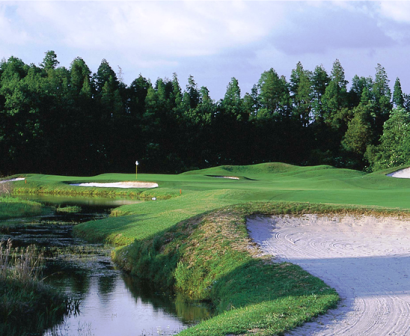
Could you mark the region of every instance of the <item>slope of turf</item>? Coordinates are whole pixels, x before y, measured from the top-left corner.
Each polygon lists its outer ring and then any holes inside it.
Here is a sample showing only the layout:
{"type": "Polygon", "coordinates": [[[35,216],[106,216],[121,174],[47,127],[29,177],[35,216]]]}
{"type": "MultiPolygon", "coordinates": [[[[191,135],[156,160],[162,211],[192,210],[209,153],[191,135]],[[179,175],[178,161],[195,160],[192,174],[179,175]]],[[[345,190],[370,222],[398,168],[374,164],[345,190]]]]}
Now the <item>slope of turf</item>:
{"type": "Polygon", "coordinates": [[[0,197],[0,218],[1,220],[18,217],[24,217],[33,216],[41,214],[44,210],[42,204],[40,203],[24,200],[13,197],[0,197]]]}

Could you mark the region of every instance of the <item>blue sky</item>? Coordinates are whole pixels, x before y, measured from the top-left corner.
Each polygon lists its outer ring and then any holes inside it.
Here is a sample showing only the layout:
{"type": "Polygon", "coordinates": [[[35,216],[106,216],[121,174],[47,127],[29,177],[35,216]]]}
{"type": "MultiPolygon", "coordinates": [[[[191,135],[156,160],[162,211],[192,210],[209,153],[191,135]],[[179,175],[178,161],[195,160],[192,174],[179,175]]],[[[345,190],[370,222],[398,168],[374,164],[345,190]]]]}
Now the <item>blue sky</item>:
{"type": "Polygon", "coordinates": [[[392,87],[396,76],[400,78],[404,92],[410,93],[410,2],[378,1],[355,2],[350,1],[206,1],[187,0],[187,1],[30,1],[0,2],[0,58],[19,57],[25,62],[40,64],[47,50],[55,50],[61,65],[69,67],[72,60],[78,56],[84,59],[92,71],[96,71],[102,59],[106,59],[115,71],[122,69],[124,82],[128,84],[140,74],[154,81],[159,77],[172,78],[173,72],[177,73],[181,86],[185,88],[188,76],[193,75],[198,85],[209,87],[212,99],[219,99],[223,97],[227,85],[232,77],[237,77],[243,95],[258,81],[262,72],[273,68],[288,79],[297,62],[301,61],[305,69],[314,70],[315,66],[322,64],[329,73],[335,59],[339,59],[346,72],[346,79],[350,81],[355,74],[362,76],[374,76],[378,62],[386,68],[392,87]]]}

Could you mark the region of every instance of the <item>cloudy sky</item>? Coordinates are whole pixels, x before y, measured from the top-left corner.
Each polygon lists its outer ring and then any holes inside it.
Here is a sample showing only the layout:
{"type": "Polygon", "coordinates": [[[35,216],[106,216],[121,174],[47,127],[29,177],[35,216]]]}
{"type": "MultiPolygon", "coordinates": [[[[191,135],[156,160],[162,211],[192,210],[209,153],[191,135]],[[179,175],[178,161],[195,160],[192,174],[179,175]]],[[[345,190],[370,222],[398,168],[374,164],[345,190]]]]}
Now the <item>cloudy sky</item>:
{"type": "Polygon", "coordinates": [[[125,84],[129,84],[140,74],[154,81],[159,77],[171,77],[175,71],[184,89],[189,75],[193,75],[199,86],[207,86],[213,99],[222,98],[228,83],[233,76],[239,80],[243,95],[258,81],[262,72],[273,68],[281,75],[289,77],[297,62],[301,61],[305,69],[314,70],[315,66],[322,64],[329,73],[336,58],[340,60],[349,81],[356,74],[360,76],[373,76],[378,63],[385,67],[392,85],[396,77],[400,78],[404,92],[410,93],[410,2],[376,1],[357,2],[351,1],[205,1],[187,0],[179,1],[30,1],[0,2],[0,58],[14,56],[20,58],[25,62],[39,64],[48,50],[55,50],[61,65],[69,67],[72,60],[78,56],[84,59],[92,71],[96,71],[102,59],[106,59],[116,72],[121,67],[125,84]]]}

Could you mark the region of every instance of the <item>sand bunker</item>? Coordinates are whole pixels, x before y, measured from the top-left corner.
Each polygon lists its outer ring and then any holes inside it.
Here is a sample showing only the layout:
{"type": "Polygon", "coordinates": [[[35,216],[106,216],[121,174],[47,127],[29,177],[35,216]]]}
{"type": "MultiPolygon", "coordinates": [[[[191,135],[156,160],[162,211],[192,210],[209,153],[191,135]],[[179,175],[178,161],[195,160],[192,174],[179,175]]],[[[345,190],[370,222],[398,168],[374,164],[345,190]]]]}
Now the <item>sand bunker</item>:
{"type": "Polygon", "coordinates": [[[10,182],[25,180],[25,178],[12,178],[14,179],[9,179],[0,181],[0,184],[10,182]]]}
{"type": "Polygon", "coordinates": [[[238,180],[241,178],[233,176],[228,176],[212,175],[207,175],[210,177],[219,178],[230,179],[234,180],[238,180]]]}
{"type": "Polygon", "coordinates": [[[71,186],[92,187],[96,187],[117,188],[154,188],[158,187],[158,183],[146,182],[140,182],[137,181],[133,182],[125,182],[105,183],[86,183],[70,184],[71,186]]]}
{"type": "Polygon", "coordinates": [[[398,178],[410,178],[410,168],[406,168],[386,175],[387,176],[398,178]]]}
{"type": "Polygon", "coordinates": [[[410,221],[402,221],[391,218],[360,217],[328,218],[315,215],[306,215],[301,217],[292,217],[288,216],[267,218],[248,219],[247,223],[250,236],[261,248],[264,253],[276,256],[276,261],[287,261],[299,265],[310,273],[322,279],[330,286],[336,289],[342,299],[337,308],[309,323],[292,331],[287,335],[378,335],[410,335],[410,265],[410,221]]]}

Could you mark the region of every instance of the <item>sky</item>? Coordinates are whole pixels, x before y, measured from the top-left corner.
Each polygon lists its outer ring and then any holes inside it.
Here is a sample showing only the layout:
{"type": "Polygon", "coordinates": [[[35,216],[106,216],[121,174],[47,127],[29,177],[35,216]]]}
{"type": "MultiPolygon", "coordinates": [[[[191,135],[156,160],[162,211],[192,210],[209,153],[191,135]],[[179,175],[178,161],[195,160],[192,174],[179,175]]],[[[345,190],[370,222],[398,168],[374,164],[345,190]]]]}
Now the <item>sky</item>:
{"type": "Polygon", "coordinates": [[[346,78],[350,83],[354,75],[374,77],[376,65],[380,64],[386,69],[392,88],[396,77],[400,78],[404,93],[410,93],[410,2],[380,1],[357,2],[353,1],[206,1],[188,0],[178,1],[0,1],[0,58],[18,57],[26,63],[40,64],[48,50],[56,51],[60,65],[69,68],[72,61],[77,57],[82,57],[94,73],[104,58],[117,73],[121,67],[123,81],[128,85],[141,74],[153,82],[158,78],[172,78],[173,73],[177,73],[182,89],[186,86],[188,77],[192,75],[199,87],[206,86],[214,100],[222,99],[232,77],[238,78],[243,96],[257,83],[262,73],[272,68],[288,79],[299,60],[305,69],[313,71],[316,66],[321,65],[330,73],[334,60],[339,59],[345,71],[346,78]]]}

